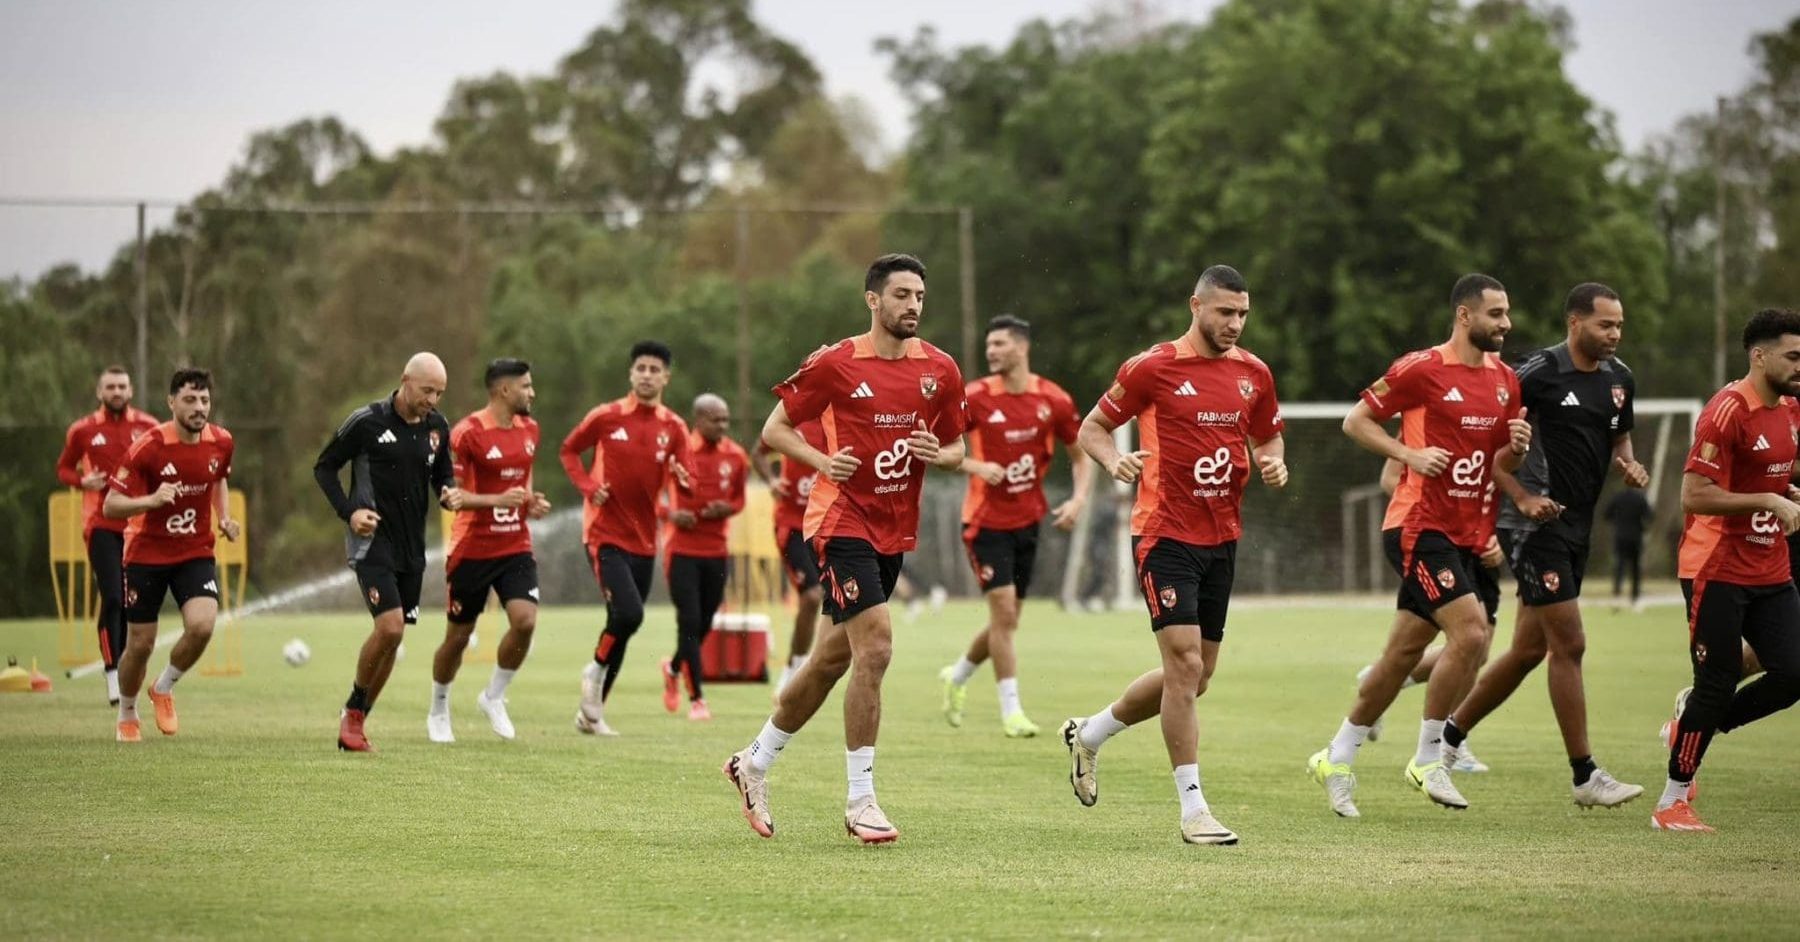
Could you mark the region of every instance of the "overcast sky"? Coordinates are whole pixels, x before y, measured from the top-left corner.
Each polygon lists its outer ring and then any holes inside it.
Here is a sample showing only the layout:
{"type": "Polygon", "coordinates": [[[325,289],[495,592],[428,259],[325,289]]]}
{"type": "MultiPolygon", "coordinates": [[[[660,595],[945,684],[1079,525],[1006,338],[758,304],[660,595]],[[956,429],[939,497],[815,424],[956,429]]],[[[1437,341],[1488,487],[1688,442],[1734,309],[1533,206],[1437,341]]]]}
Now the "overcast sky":
{"type": "MultiPolygon", "coordinates": [[[[336,114],[382,152],[424,142],[454,80],[495,71],[544,74],[608,14],[609,3],[443,0],[267,2],[8,0],[0,4],[0,196],[183,199],[219,182],[251,133],[313,115],[336,114]]],[[[1790,0],[1564,0],[1575,18],[1578,49],[1567,62],[1574,83],[1615,114],[1628,147],[1670,126],[1684,113],[1711,108],[1715,96],[1739,88],[1751,74],[1745,45],[1754,33],[1777,28],[1798,9],[1790,0]]],[[[871,46],[881,36],[905,36],[930,23],[949,45],[1003,43],[1029,18],[1061,19],[1129,5],[1123,0],[911,0],[901,4],[863,0],[758,0],[755,15],[771,29],[799,45],[821,69],[832,96],[859,96],[879,120],[886,148],[896,148],[906,137],[909,109],[871,46]]],[[[0,208],[0,277],[35,274],[62,260],[101,265],[133,232],[133,217],[126,210],[0,208]]],[[[1144,0],[1164,17],[1202,19],[1215,0],[1144,0]]]]}

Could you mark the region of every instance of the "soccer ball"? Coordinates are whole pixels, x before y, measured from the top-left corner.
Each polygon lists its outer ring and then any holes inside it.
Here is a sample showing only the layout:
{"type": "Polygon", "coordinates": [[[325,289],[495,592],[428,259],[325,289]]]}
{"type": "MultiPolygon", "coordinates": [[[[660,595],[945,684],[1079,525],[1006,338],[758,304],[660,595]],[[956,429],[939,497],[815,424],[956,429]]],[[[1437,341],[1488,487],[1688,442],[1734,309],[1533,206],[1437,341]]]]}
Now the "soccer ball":
{"type": "Polygon", "coordinates": [[[299,667],[305,665],[310,659],[311,653],[310,648],[303,640],[296,638],[286,643],[281,651],[284,659],[291,667],[299,667]]]}

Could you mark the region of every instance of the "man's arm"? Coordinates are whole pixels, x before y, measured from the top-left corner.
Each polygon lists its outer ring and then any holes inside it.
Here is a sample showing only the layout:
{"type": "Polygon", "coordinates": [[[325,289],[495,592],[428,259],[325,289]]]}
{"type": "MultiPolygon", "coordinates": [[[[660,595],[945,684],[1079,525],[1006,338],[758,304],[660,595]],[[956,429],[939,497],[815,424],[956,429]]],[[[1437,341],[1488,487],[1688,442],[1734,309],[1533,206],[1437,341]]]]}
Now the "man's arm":
{"type": "Polygon", "coordinates": [[[1346,416],[1342,428],[1346,435],[1363,448],[1383,457],[1399,461],[1415,472],[1425,477],[1436,477],[1449,465],[1450,454],[1444,449],[1434,446],[1417,449],[1410,448],[1389,434],[1375,417],[1367,402],[1358,400],[1346,416]]]}
{"type": "Polygon", "coordinates": [[[1800,522],[1800,506],[1775,493],[1738,493],[1723,488],[1706,476],[1692,472],[1685,472],[1682,479],[1681,500],[1683,511],[1690,514],[1720,516],[1741,516],[1762,513],[1774,513],[1781,518],[1785,529],[1791,533],[1800,522]]]}
{"type": "Polygon", "coordinates": [[[1626,485],[1635,488],[1646,488],[1649,482],[1649,475],[1644,466],[1636,460],[1632,442],[1629,432],[1622,432],[1614,436],[1612,447],[1613,466],[1619,471],[1626,485]]]}
{"type": "Polygon", "coordinates": [[[1396,459],[1390,458],[1384,460],[1379,478],[1379,485],[1383,493],[1391,497],[1397,491],[1402,475],[1403,465],[1396,459]]]}
{"type": "Polygon", "coordinates": [[[1260,471],[1263,482],[1272,487],[1279,488],[1284,487],[1288,480],[1288,471],[1285,464],[1285,444],[1283,436],[1278,432],[1267,440],[1259,441],[1253,437],[1249,438],[1251,458],[1260,471]]]}
{"type": "Polygon", "coordinates": [[[1118,426],[1096,406],[1084,419],[1077,436],[1077,442],[1088,455],[1115,480],[1127,483],[1135,482],[1144,469],[1143,459],[1150,457],[1151,451],[1139,450],[1126,454],[1121,453],[1114,442],[1113,433],[1118,426]]]}
{"type": "Polygon", "coordinates": [[[785,403],[778,401],[765,422],[761,440],[771,448],[791,460],[795,460],[826,475],[829,479],[840,483],[850,477],[861,463],[860,459],[851,454],[851,450],[847,445],[834,455],[828,455],[807,443],[787,414],[785,403]]]}
{"type": "Polygon", "coordinates": [[[70,426],[66,433],[64,446],[57,463],[57,477],[64,485],[89,490],[97,490],[105,486],[106,476],[96,471],[84,476],[80,473],[79,464],[85,453],[85,445],[79,441],[82,423],[75,423],[70,426]]]}
{"type": "Polygon", "coordinates": [[[601,459],[598,446],[600,431],[600,409],[594,409],[564,439],[559,448],[559,460],[569,480],[585,500],[591,498],[598,487],[581,456],[590,449],[595,451],[595,462],[599,463],[601,459]]]}
{"type": "Polygon", "coordinates": [[[1094,465],[1077,439],[1065,443],[1065,451],[1070,461],[1073,484],[1071,496],[1053,510],[1053,525],[1064,531],[1071,530],[1084,511],[1091,491],[1094,465]]]}
{"type": "Polygon", "coordinates": [[[361,420],[361,409],[340,426],[318,456],[313,469],[315,481],[340,519],[348,522],[355,511],[362,508],[355,507],[338,476],[341,469],[359,453],[357,430],[361,420]]]}
{"type": "Polygon", "coordinates": [[[240,538],[241,526],[230,514],[230,505],[228,479],[222,478],[215,483],[213,498],[214,516],[218,529],[228,540],[235,542],[240,538]]]}

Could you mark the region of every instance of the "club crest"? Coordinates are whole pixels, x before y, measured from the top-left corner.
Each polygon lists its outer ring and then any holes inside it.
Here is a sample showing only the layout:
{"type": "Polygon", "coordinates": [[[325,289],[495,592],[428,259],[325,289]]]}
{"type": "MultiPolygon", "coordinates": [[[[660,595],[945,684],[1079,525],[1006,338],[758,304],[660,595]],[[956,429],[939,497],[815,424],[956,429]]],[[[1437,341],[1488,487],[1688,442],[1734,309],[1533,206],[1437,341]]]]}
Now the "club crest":
{"type": "Polygon", "coordinates": [[[992,566],[984,564],[978,568],[978,576],[980,581],[985,584],[991,582],[994,578],[995,572],[992,566]]]}
{"type": "Polygon", "coordinates": [[[380,605],[380,593],[378,587],[369,587],[367,596],[370,606],[380,605]]]}
{"type": "Polygon", "coordinates": [[[1626,396],[1624,387],[1621,385],[1613,385],[1611,388],[1612,401],[1615,409],[1622,409],[1625,403],[1626,396]]]}
{"type": "Polygon", "coordinates": [[[1255,392],[1255,387],[1249,378],[1245,377],[1240,377],[1237,381],[1237,387],[1242,397],[1247,401],[1251,399],[1255,392]]]}
{"type": "Polygon", "coordinates": [[[1452,589],[1456,586],[1455,576],[1452,570],[1445,568],[1439,570],[1436,575],[1436,579],[1443,588],[1448,589],[1452,589]]]}
{"type": "Polygon", "coordinates": [[[431,452],[435,453],[439,448],[441,440],[439,432],[434,428],[429,434],[429,444],[431,452]]]}
{"type": "Polygon", "coordinates": [[[927,399],[932,399],[936,394],[938,390],[938,384],[937,377],[933,374],[920,375],[919,383],[920,393],[927,399]]]}
{"type": "Polygon", "coordinates": [[[1560,577],[1558,573],[1553,571],[1543,572],[1542,579],[1543,585],[1547,591],[1554,593],[1558,591],[1560,587],[1560,577]]]}
{"type": "Polygon", "coordinates": [[[1164,587],[1159,590],[1158,594],[1158,598],[1164,608],[1172,608],[1177,604],[1178,598],[1178,594],[1174,587],[1164,587]]]}
{"type": "Polygon", "coordinates": [[[208,473],[211,475],[216,475],[219,469],[219,459],[215,457],[208,460],[208,473]]]}
{"type": "Polygon", "coordinates": [[[1505,407],[1510,402],[1510,391],[1503,385],[1496,385],[1496,400],[1500,406],[1505,407]]]}
{"type": "Polygon", "coordinates": [[[858,601],[860,596],[860,588],[856,578],[850,578],[843,581],[842,586],[842,591],[849,602],[854,603],[858,601]]]}
{"type": "Polygon", "coordinates": [[[1048,404],[1041,403],[1037,406],[1036,413],[1037,417],[1040,422],[1048,422],[1051,417],[1052,411],[1048,404]]]}
{"type": "Polygon", "coordinates": [[[656,445],[659,450],[666,449],[670,441],[670,436],[666,431],[658,434],[656,441],[656,445]]]}
{"type": "Polygon", "coordinates": [[[452,617],[456,617],[461,615],[463,608],[461,601],[452,596],[447,604],[448,614],[452,617]]]}

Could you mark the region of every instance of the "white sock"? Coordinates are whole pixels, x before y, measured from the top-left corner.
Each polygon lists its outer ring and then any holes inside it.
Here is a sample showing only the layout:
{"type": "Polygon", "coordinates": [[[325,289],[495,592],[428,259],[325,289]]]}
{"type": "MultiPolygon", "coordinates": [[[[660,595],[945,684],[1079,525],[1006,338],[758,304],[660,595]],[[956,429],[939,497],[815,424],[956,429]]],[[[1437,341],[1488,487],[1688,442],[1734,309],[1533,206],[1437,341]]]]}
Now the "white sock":
{"type": "Polygon", "coordinates": [[[1097,751],[1108,739],[1127,728],[1125,724],[1114,718],[1110,704],[1107,708],[1087,719],[1079,734],[1081,744],[1093,751],[1097,751]]]}
{"type": "Polygon", "coordinates": [[[1181,804],[1183,821],[1195,814],[1209,810],[1201,789],[1199,772],[1197,764],[1186,764],[1174,768],[1173,775],[1181,804]]]}
{"type": "Polygon", "coordinates": [[[118,719],[121,722],[138,720],[137,705],[137,696],[121,696],[118,708],[118,719]]]}
{"type": "Polygon", "coordinates": [[[105,670],[105,679],[109,700],[119,700],[120,690],[118,679],[118,674],[116,669],[105,670]]]}
{"type": "Polygon", "coordinates": [[[1023,712],[1018,691],[1018,681],[1016,677],[997,680],[997,690],[1002,720],[1014,714],[1023,712]]]}
{"type": "Polygon", "coordinates": [[[853,750],[847,750],[845,754],[848,780],[848,792],[847,801],[854,801],[863,797],[870,797],[874,796],[873,771],[875,748],[871,745],[853,750]]]}
{"type": "Polygon", "coordinates": [[[1415,764],[1422,767],[1432,762],[1440,761],[1442,757],[1444,719],[1422,720],[1415,759],[1415,764]]]}
{"type": "Polygon", "coordinates": [[[808,658],[808,653],[790,656],[789,666],[789,670],[796,671],[805,664],[808,658]]]}
{"type": "Polygon", "coordinates": [[[450,684],[438,683],[434,681],[432,685],[431,700],[429,711],[432,715],[446,715],[449,709],[448,702],[450,692],[450,684]]]}
{"type": "Polygon", "coordinates": [[[748,760],[751,766],[760,772],[766,772],[792,737],[794,733],[784,732],[775,726],[771,717],[748,749],[748,760]]]}
{"type": "Polygon", "coordinates": [[[1354,725],[1347,717],[1330,743],[1328,761],[1333,764],[1349,764],[1353,762],[1357,752],[1367,739],[1371,727],[1354,725]]]}
{"type": "Polygon", "coordinates": [[[498,701],[502,699],[508,687],[516,674],[516,670],[509,670],[496,666],[486,690],[486,696],[489,701],[498,701]]]}
{"type": "Polygon", "coordinates": [[[978,669],[978,665],[972,662],[965,655],[960,657],[952,669],[952,682],[958,686],[965,685],[978,669]]]}
{"type": "Polygon", "coordinates": [[[778,692],[784,689],[790,680],[794,672],[795,668],[791,666],[784,666],[775,684],[775,690],[778,692]]]}
{"type": "Polygon", "coordinates": [[[1404,690],[1405,689],[1418,684],[1419,683],[1409,672],[1403,679],[1400,689],[1404,690]]]}
{"type": "Polygon", "coordinates": [[[1691,784],[1690,782],[1679,782],[1671,778],[1666,781],[1665,789],[1657,805],[1657,810],[1662,810],[1668,808],[1677,800],[1686,800],[1686,796],[1691,784]]]}
{"type": "Polygon", "coordinates": [[[607,667],[591,660],[584,669],[584,675],[590,680],[596,691],[603,689],[607,671],[607,667]]]}
{"type": "Polygon", "coordinates": [[[172,664],[168,664],[152,686],[155,692],[166,695],[171,692],[173,686],[186,672],[177,668],[172,664]]]}

